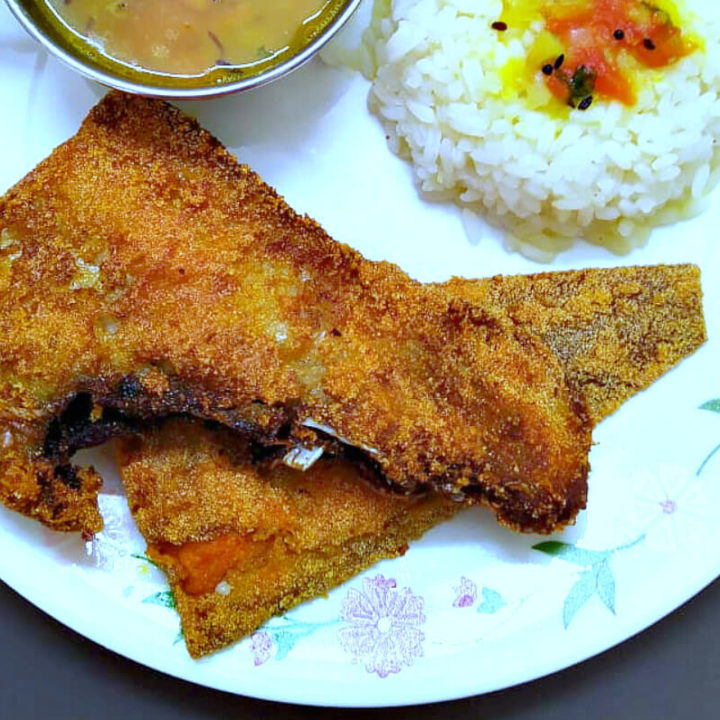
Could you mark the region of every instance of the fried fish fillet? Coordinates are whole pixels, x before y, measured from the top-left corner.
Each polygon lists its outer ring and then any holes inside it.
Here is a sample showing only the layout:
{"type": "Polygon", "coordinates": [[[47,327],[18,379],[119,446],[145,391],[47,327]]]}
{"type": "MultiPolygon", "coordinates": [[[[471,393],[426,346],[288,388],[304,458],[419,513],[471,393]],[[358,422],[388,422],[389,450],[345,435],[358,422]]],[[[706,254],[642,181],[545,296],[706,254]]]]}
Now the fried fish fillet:
{"type": "MultiPolygon", "coordinates": [[[[148,555],[166,572],[175,596],[189,653],[196,658],[221,648],[254,631],[268,619],[308,599],[318,597],[376,562],[402,554],[410,542],[463,507],[434,494],[409,498],[377,491],[358,469],[344,461],[322,460],[303,473],[280,466],[264,474],[253,461],[251,449],[225,430],[213,430],[196,423],[175,421],[147,435],[118,443],[118,459],[132,514],[148,545],[148,555]]],[[[555,273],[474,281],[452,281],[447,290],[503,306],[516,323],[525,323],[547,339],[586,402],[589,417],[598,422],[694,350],[705,340],[698,270],[692,266],[659,266],[555,273]]]]}
{"type": "Polygon", "coordinates": [[[119,443],[119,463],[131,511],[148,544],[147,556],[166,572],[173,591],[188,651],[194,658],[215,651],[251,633],[270,618],[306,600],[321,596],[376,562],[403,554],[408,542],[456,512],[462,505],[437,495],[406,496],[379,491],[375,483],[364,478],[358,466],[342,459],[321,459],[305,473],[280,464],[267,475],[261,474],[246,443],[224,429],[209,430],[196,422],[171,420],[160,430],[119,443]]]}
{"type": "Polygon", "coordinates": [[[591,424],[556,355],[539,338],[500,314],[415,282],[391,264],[371,262],[328,237],[317,224],[294,213],[279,196],[192,120],[163,102],[111,93],[88,115],[79,132],[0,199],[0,500],[56,529],[96,531],[102,523],[96,505],[98,475],[70,464],[72,451],[132,429],[136,422],[180,413],[224,424],[266,448],[328,446],[373,467],[383,482],[407,493],[426,488],[492,507],[500,521],[519,530],[549,532],[571,521],[585,503],[591,424]]]}
{"type": "Polygon", "coordinates": [[[510,318],[516,324],[536,334],[551,348],[563,364],[569,383],[583,400],[593,426],[612,413],[631,396],[647,387],[684,358],[695,352],[706,340],[699,269],[696,265],[637,266],[495,277],[481,280],[453,279],[442,286],[451,294],[482,307],[490,307],[510,318]]]}

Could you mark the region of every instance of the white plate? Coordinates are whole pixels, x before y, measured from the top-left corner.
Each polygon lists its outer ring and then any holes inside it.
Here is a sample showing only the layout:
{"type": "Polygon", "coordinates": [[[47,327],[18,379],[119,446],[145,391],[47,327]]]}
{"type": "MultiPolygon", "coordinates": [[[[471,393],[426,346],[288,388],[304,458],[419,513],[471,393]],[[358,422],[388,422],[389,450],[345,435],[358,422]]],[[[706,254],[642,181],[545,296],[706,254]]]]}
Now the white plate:
{"type": "MultiPolygon", "coordinates": [[[[714,520],[720,500],[720,452],[699,468],[720,441],[720,414],[699,406],[720,396],[720,316],[716,311],[720,289],[720,196],[716,193],[710,209],[698,218],[654,233],[648,246],[620,259],[596,247],[579,247],[561,256],[552,269],[691,261],[702,266],[710,340],[706,346],[596,429],[588,508],[575,527],[555,540],[566,543],[564,559],[532,547],[548,538],[517,536],[498,528],[487,513],[472,511],[431,532],[401,559],[383,563],[334,592],[269,623],[260,634],[206,660],[192,662],[178,638],[178,618],[165,604],[164,578],[140,558],[144,543],[131,526],[109,451],[91,455],[108,476],[108,492],[101,499],[107,525],[88,557],[79,538],[54,534],[8,511],[0,510],[0,577],[40,608],[87,637],[137,661],[191,681],[237,693],[275,700],[345,706],[376,706],[430,702],[486,692],[541,676],[592,656],[647,627],[699,591],[720,573],[720,524],[714,520]],[[384,617],[385,599],[402,593],[404,610],[384,617]]],[[[480,277],[496,273],[527,273],[541,269],[488,238],[474,247],[466,241],[456,209],[419,200],[405,165],[386,150],[382,129],[366,110],[366,82],[315,63],[283,81],[250,94],[186,106],[231,149],[285,195],[292,206],[318,219],[333,236],[354,246],[370,258],[394,261],[420,280],[444,280],[452,274],[480,277]]],[[[0,9],[0,83],[3,105],[0,121],[0,191],[9,187],[72,133],[103,91],[64,69],[24,36],[2,5],[0,9]]]]}

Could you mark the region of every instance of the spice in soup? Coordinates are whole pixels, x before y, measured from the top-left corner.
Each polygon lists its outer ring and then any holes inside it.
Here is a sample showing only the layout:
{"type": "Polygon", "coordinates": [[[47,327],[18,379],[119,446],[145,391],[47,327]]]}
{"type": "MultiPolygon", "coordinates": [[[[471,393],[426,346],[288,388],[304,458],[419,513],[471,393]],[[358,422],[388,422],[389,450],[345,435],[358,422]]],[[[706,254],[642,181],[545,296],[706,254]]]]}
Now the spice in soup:
{"type": "Polygon", "coordinates": [[[201,75],[217,67],[230,66],[246,66],[271,59],[275,56],[304,43],[302,30],[319,21],[330,0],[112,0],[45,0],[64,23],[73,31],[91,41],[106,55],[121,62],[155,72],[172,75],[201,75]]]}

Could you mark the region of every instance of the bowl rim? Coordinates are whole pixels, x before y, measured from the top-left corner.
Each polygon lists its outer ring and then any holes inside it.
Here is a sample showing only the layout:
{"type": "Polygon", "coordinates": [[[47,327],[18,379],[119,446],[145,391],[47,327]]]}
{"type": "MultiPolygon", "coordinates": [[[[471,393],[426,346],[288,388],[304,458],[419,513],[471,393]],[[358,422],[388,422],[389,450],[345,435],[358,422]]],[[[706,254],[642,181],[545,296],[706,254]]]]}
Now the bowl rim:
{"type": "Polygon", "coordinates": [[[287,60],[257,75],[217,85],[186,88],[166,88],[150,84],[128,80],[111,73],[89,66],[82,59],[53,42],[47,35],[40,30],[17,0],[5,0],[9,9],[28,34],[67,66],[87,78],[121,91],[162,99],[201,99],[221,96],[262,86],[281,78],[301,66],[313,57],[347,22],[360,4],[361,0],[348,0],[345,6],[325,29],[313,41],[287,60]]]}

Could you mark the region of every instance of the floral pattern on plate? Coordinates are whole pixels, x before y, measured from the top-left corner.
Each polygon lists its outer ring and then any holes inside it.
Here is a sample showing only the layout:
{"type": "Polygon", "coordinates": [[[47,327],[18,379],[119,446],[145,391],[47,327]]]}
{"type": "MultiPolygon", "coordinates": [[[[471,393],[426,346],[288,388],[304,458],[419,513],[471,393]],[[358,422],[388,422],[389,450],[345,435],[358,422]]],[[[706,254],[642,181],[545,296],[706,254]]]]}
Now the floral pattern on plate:
{"type": "MultiPolygon", "coordinates": [[[[269,622],[246,641],[255,667],[285,659],[300,641],[309,641],[320,629],[341,626],[337,633],[341,648],[353,663],[362,663],[366,671],[383,679],[399,673],[424,655],[427,603],[409,588],[399,588],[396,579],[379,575],[362,577],[361,587],[350,587],[345,593],[338,616],[317,623],[301,619],[302,607],[269,622]]],[[[595,597],[612,615],[616,613],[616,578],[611,564],[614,556],[643,544],[653,549],[671,552],[681,546],[686,535],[685,526],[695,528],[711,517],[703,508],[702,486],[697,479],[717,449],[703,462],[697,473],[690,473],[685,466],[660,465],[657,472],[634,478],[637,500],[631,509],[635,524],[643,528],[634,540],[608,549],[595,549],[576,544],[554,540],[533,544],[532,549],[568,566],[572,581],[561,606],[562,622],[566,631],[581,609],[595,597]]],[[[107,527],[90,545],[97,568],[108,569],[116,558],[128,555],[122,549],[129,531],[127,510],[123,516],[123,499],[116,496],[101,496],[101,506],[107,527]]],[[[458,610],[474,609],[479,615],[493,615],[508,607],[512,609],[512,618],[521,610],[528,595],[509,605],[501,591],[462,575],[452,589],[454,597],[451,607],[458,610]]],[[[175,602],[171,590],[158,590],[141,599],[142,603],[174,610],[175,602]]],[[[720,400],[713,400],[700,407],[720,413],[720,400]]],[[[145,555],[133,555],[143,563],[153,565],[145,555]]],[[[475,638],[464,644],[477,644],[475,638]]],[[[511,623],[506,632],[513,632],[511,623]]]]}
{"type": "MultiPolygon", "coordinates": [[[[717,373],[720,331],[720,256],[716,230],[720,223],[720,192],[715,193],[704,215],[658,232],[659,237],[626,258],[614,258],[591,246],[566,255],[567,267],[694,262],[701,265],[709,339],[708,345],[598,428],[593,455],[592,504],[573,530],[552,540],[593,555],[588,563],[569,561],[569,547],[561,558],[531,547],[549,539],[511,536],[474,511],[435,529],[400,558],[375,568],[346,585],[269,623],[233,648],[196,663],[187,656],[162,573],[138,556],[145,550],[141,537],[131,537],[127,556],[116,526],[97,542],[89,558],[80,537],[57,537],[0,507],[0,532],[3,542],[0,577],[60,621],[109,648],[168,673],[233,692],[284,701],[344,705],[366,705],[428,702],[494,690],[585,659],[637,632],[689,598],[720,572],[713,548],[720,544],[720,530],[692,513],[717,506],[720,475],[720,392],[717,373]],[[387,622],[398,622],[406,653],[380,643],[387,622]],[[407,614],[391,611],[381,623],[380,597],[402,599],[406,592],[407,614]],[[614,525],[625,504],[632,514],[638,505],[652,511],[638,516],[614,525]],[[566,609],[568,594],[585,577],[575,591],[574,613],[566,609]],[[498,651],[518,660],[509,666],[497,661],[498,651]],[[617,461],[621,451],[631,456],[632,468],[617,461]],[[645,533],[645,540],[619,550],[645,533]]],[[[211,102],[183,104],[240,157],[282,191],[294,207],[318,219],[331,233],[371,257],[399,263],[413,278],[434,283],[456,274],[481,277],[497,273],[530,273],[545,269],[510,254],[490,238],[470,248],[456,212],[420,200],[395,157],[388,153],[375,120],[363,113],[368,87],[314,63],[268,88],[211,102]]],[[[72,133],[103,92],[41,52],[0,3],[0,78],[9,110],[0,119],[0,184],[7,189],[72,133]]]]}
{"type": "Polygon", "coordinates": [[[403,666],[411,666],[416,658],[422,656],[425,636],[421,628],[426,619],[423,613],[424,601],[422,597],[414,595],[410,589],[398,590],[396,580],[379,575],[373,578],[363,578],[362,591],[351,588],[344,599],[342,607],[342,619],[346,624],[339,632],[339,639],[344,650],[352,655],[354,661],[362,661],[368,673],[375,673],[382,679],[399,672],[403,666]]]}

